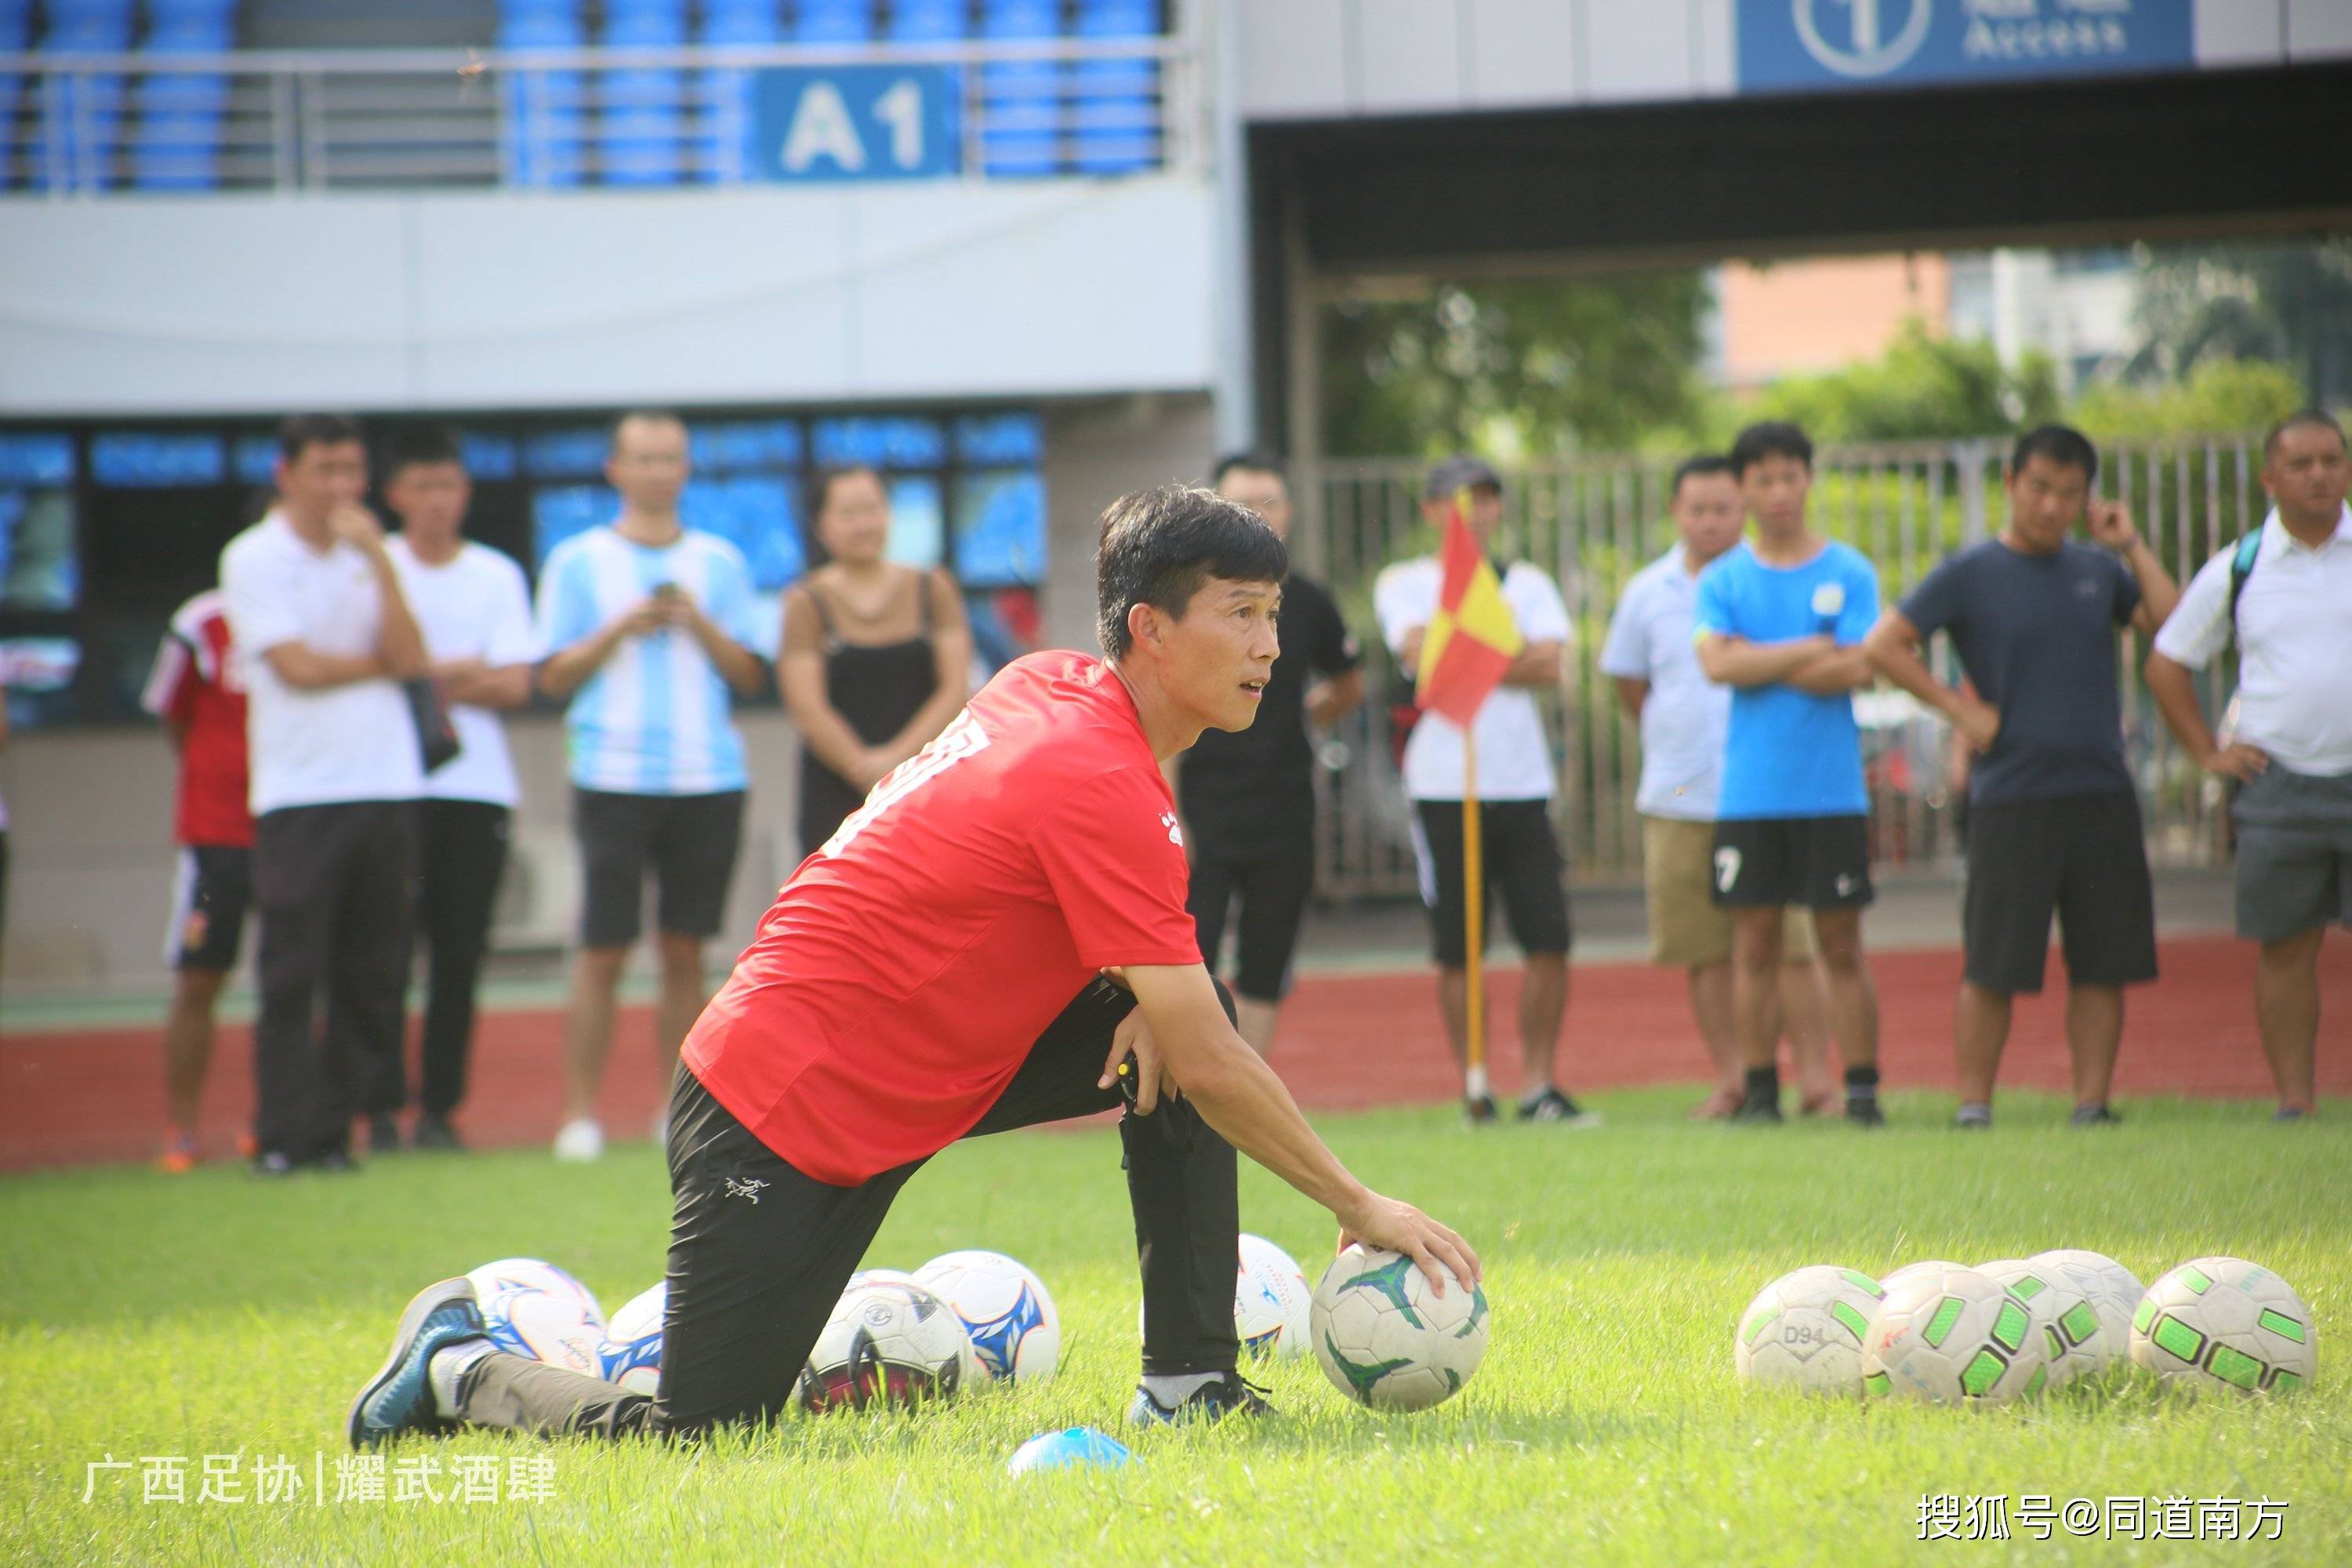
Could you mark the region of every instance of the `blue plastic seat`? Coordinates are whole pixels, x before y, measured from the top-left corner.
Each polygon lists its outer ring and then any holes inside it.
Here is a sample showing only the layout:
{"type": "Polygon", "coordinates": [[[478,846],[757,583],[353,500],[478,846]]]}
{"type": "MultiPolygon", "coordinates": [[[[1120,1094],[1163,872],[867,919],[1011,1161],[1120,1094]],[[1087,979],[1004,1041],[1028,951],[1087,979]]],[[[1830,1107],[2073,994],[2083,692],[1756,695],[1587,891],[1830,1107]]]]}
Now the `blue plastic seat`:
{"type": "MultiPolygon", "coordinates": [[[[981,68],[982,124],[980,128],[983,169],[993,177],[1029,177],[1060,173],[1064,102],[1067,79],[1062,63],[1050,60],[993,62],[981,68]]],[[[992,42],[1058,38],[1062,35],[1059,0],[981,0],[979,36],[992,42]]]]}
{"type": "MultiPolygon", "coordinates": [[[[691,177],[733,184],[747,178],[751,72],[721,68],[704,72],[701,92],[709,111],[703,132],[697,142],[691,177]]],[[[777,0],[704,0],[698,40],[711,46],[771,46],[782,41],[782,26],[777,0]]]]}
{"type": "MultiPolygon", "coordinates": [[[[1078,61],[1072,68],[1070,119],[1073,166],[1083,174],[1120,174],[1157,167],[1161,161],[1160,101],[1161,70],[1156,59],[1139,58],[1078,61]]],[[[1092,40],[1151,40],[1161,36],[1162,21],[1158,0],[1076,0],[1073,30],[1076,37],[1092,40]]]]}
{"type": "Polygon", "coordinates": [[[971,30],[970,8],[965,0],[899,0],[892,6],[887,34],[890,40],[903,42],[931,42],[959,40],[967,37],[971,30]]]}
{"type": "Polygon", "coordinates": [[[800,0],[790,32],[792,42],[837,44],[869,42],[876,37],[876,5],[873,0],[800,0]]]}
{"type": "MultiPolygon", "coordinates": [[[[581,72],[571,70],[516,70],[504,73],[500,88],[507,110],[508,142],[504,152],[505,177],[510,184],[572,187],[582,181],[586,128],[584,80],[581,72]]],[[[503,49],[578,48],[586,43],[579,0],[500,0],[496,42],[503,49]]]]}

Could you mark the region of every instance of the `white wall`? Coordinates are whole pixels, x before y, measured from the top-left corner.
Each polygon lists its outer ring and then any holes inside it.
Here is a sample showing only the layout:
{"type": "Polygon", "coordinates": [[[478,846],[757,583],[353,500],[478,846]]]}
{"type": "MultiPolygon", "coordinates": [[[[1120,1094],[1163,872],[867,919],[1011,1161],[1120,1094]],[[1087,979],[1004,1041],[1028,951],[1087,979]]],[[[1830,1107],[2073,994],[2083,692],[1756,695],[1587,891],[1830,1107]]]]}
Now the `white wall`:
{"type": "MultiPolygon", "coordinates": [[[[1334,117],[1723,96],[1735,90],[1737,20],[1740,7],[1786,6],[1791,0],[1224,0],[1222,15],[1242,31],[1241,114],[1249,119],[1334,117]]],[[[2195,45],[2200,67],[2272,65],[2352,55],[2352,0],[2191,0],[2195,45]]],[[[1928,0],[1948,8],[1960,0],[1928,0]]]]}
{"type": "Polygon", "coordinates": [[[1214,361],[1213,190],[1205,180],[1160,176],[1115,180],[686,192],[211,197],[86,201],[0,200],[0,414],[204,413],[326,405],[373,410],[1050,395],[1207,387],[1214,361]]]}

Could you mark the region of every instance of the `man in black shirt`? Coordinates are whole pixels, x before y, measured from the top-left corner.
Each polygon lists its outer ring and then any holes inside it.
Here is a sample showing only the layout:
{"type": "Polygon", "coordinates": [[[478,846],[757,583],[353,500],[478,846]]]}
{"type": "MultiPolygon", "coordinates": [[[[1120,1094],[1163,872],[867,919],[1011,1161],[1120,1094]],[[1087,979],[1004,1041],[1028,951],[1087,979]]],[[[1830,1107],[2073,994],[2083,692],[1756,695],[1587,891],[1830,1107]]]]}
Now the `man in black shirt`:
{"type": "MultiPolygon", "coordinates": [[[[1215,971],[1228,918],[1238,898],[1237,972],[1233,982],[1240,1035],[1263,1057],[1268,1052],[1315,868],[1313,752],[1307,724],[1327,728],[1360,703],[1364,692],[1359,647],[1328,592],[1294,567],[1283,582],[1278,634],[1280,649],[1255,721],[1244,731],[1210,732],[1182,756],[1177,786],[1192,865],[1189,900],[1205,963],[1215,971]]],[[[1255,510],[1286,542],[1292,511],[1280,461],[1263,454],[1235,454],[1219,461],[1212,481],[1220,494],[1255,510]]]]}

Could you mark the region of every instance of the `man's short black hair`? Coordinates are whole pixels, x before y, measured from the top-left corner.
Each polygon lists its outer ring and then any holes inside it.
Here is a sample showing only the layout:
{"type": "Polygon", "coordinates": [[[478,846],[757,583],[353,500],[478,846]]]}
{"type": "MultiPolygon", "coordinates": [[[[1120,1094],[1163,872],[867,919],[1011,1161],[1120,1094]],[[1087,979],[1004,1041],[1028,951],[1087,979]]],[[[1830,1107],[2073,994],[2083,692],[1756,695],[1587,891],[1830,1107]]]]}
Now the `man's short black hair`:
{"type": "Polygon", "coordinates": [[[289,463],[296,462],[309,447],[337,445],[363,440],[359,424],[349,416],[331,414],[303,414],[288,416],[277,426],[276,440],[279,458],[289,463]]]}
{"type": "Polygon", "coordinates": [[[2084,472],[2086,481],[2095,479],[2099,467],[2095,447],[2084,434],[2069,426],[2046,423],[2021,435],[2013,447],[2010,466],[2011,474],[2021,473],[2031,458],[2039,456],[2056,465],[2076,467],[2084,472]]]}
{"type": "Polygon", "coordinates": [[[1124,495],[1108,507],[1101,519],[1097,562],[1098,640],[1107,658],[1122,658],[1130,648],[1129,611],[1143,603],[1180,619],[1194,595],[1212,578],[1279,584],[1288,573],[1288,556],[1282,541],[1256,512],[1203,488],[1174,485],[1124,495]]]}
{"type": "Polygon", "coordinates": [[[656,408],[639,408],[623,413],[613,421],[608,433],[608,452],[617,452],[623,429],[630,423],[638,421],[676,424],[683,429],[687,425],[682,416],[670,410],[656,408]]]}
{"type": "Polygon", "coordinates": [[[2274,457],[2277,445],[2286,433],[2294,429],[2306,427],[2322,427],[2333,432],[2340,444],[2346,444],[2346,433],[2338,420],[2326,410],[2316,407],[2306,407],[2292,413],[2273,426],[2265,435],[2263,446],[2263,458],[2266,464],[2274,457]]]}
{"type": "Polygon", "coordinates": [[[1685,481],[1691,478],[1722,474],[1737,476],[1730,458],[1716,454],[1697,454],[1685,458],[1673,472],[1669,500],[1677,500],[1685,481]]]}
{"type": "Polygon", "coordinates": [[[1282,459],[1271,453],[1261,449],[1249,449],[1228,453],[1219,458],[1213,468],[1209,482],[1212,489],[1219,488],[1229,473],[1237,470],[1271,474],[1287,485],[1287,474],[1282,459]]]}
{"type": "Polygon", "coordinates": [[[1778,456],[1792,458],[1811,468],[1814,449],[1811,441],[1798,425],[1785,421],[1764,421],[1749,425],[1738,434],[1727,458],[1734,475],[1743,478],[1747,470],[1767,457],[1778,456]]]}
{"type": "Polygon", "coordinates": [[[399,433],[390,445],[383,464],[383,478],[387,482],[409,467],[463,463],[463,450],[457,433],[445,426],[413,426],[399,433]]]}

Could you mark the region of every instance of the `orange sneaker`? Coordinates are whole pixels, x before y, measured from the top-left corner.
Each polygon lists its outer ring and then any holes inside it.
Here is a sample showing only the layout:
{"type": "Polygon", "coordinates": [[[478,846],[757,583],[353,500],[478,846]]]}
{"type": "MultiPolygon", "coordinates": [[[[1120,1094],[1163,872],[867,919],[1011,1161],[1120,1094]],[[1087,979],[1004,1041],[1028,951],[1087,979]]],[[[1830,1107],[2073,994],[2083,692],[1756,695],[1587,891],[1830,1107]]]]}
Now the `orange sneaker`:
{"type": "Polygon", "coordinates": [[[174,1128],[168,1131],[163,1149],[157,1161],[158,1169],[167,1174],[183,1174],[193,1169],[200,1161],[194,1134],[185,1130],[174,1128]]]}

